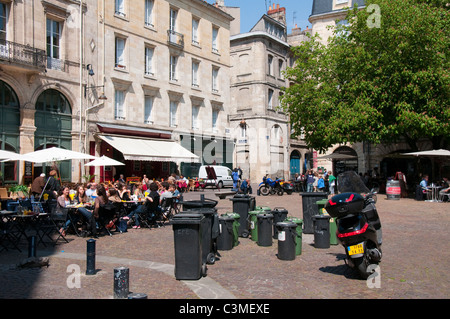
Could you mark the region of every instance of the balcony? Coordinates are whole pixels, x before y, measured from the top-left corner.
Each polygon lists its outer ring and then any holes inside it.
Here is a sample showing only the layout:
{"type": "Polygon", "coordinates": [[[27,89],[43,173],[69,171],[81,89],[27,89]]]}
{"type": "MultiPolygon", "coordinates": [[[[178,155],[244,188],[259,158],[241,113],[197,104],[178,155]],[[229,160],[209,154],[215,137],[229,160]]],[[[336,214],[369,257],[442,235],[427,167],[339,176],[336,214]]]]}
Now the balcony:
{"type": "Polygon", "coordinates": [[[168,38],[168,44],[171,45],[175,46],[179,48],[183,48],[184,46],[184,35],[179,33],[172,30],[167,30],[168,38]]]}
{"type": "Polygon", "coordinates": [[[46,52],[42,50],[28,46],[4,40],[0,40],[0,61],[6,61],[13,64],[25,66],[35,68],[39,70],[46,70],[47,60],[46,52]]]}

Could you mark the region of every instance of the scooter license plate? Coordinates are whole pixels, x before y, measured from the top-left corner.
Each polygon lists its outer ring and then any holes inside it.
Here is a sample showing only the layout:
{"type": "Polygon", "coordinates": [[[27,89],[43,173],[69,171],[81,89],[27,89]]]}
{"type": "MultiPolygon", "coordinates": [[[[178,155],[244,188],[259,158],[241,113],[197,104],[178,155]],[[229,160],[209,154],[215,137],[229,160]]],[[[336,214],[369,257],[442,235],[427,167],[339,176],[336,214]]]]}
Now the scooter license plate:
{"type": "Polygon", "coordinates": [[[355,245],[351,246],[348,246],[347,248],[349,256],[356,255],[356,254],[360,254],[364,253],[364,248],[362,243],[360,244],[355,245]]]}

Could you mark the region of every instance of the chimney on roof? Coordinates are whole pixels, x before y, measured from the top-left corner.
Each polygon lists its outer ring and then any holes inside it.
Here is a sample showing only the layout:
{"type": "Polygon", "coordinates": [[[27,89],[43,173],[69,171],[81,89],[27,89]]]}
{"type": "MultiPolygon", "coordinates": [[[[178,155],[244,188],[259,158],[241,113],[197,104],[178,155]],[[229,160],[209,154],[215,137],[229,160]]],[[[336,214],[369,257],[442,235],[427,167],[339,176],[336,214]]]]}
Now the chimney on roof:
{"type": "Polygon", "coordinates": [[[284,25],[286,25],[286,9],[278,4],[277,3],[276,8],[274,4],[273,10],[270,6],[267,14],[267,15],[283,24],[284,25]]]}
{"type": "Polygon", "coordinates": [[[292,28],[292,35],[297,35],[301,33],[301,27],[300,29],[296,23],[294,28],[292,28]]]}

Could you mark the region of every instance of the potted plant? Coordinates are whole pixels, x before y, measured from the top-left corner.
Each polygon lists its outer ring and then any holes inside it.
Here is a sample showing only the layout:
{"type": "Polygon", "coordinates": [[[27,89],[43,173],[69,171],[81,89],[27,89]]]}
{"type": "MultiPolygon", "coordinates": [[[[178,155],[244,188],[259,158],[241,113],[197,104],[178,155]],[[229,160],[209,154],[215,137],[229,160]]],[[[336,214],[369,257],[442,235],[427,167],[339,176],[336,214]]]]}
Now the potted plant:
{"type": "Polygon", "coordinates": [[[18,184],[10,186],[9,191],[12,198],[22,197],[23,198],[28,196],[28,187],[25,185],[19,185],[18,184]]]}

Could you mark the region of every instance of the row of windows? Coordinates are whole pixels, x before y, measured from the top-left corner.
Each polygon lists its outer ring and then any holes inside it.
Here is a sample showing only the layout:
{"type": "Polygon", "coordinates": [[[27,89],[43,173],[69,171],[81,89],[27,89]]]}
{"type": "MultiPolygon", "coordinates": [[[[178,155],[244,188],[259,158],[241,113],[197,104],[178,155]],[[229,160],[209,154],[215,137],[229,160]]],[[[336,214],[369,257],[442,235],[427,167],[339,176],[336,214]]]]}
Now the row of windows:
{"type": "MultiPolygon", "coordinates": [[[[115,90],[115,100],[114,105],[115,113],[115,120],[126,120],[126,105],[125,101],[126,97],[126,91],[120,90],[115,90]]],[[[152,124],[155,119],[155,114],[154,106],[155,96],[144,96],[144,123],[148,124],[152,124]]],[[[178,114],[179,102],[175,101],[170,101],[169,114],[169,127],[177,127],[180,120],[178,114]]],[[[192,108],[191,129],[195,130],[200,129],[200,123],[199,119],[200,107],[199,105],[193,105],[192,108]]],[[[207,127],[212,127],[213,132],[217,130],[219,111],[217,108],[213,107],[212,110],[211,125],[207,127]]]]}
{"type": "MultiPolygon", "coordinates": [[[[122,70],[126,70],[127,68],[126,54],[127,50],[126,47],[127,39],[120,37],[116,37],[115,42],[115,68],[122,70]]],[[[156,59],[155,54],[157,47],[152,47],[146,46],[144,52],[144,60],[143,73],[145,76],[154,77],[156,76],[156,70],[155,63],[156,59]]],[[[175,82],[179,82],[179,74],[178,70],[179,66],[179,56],[175,55],[170,55],[169,60],[169,68],[168,77],[169,81],[175,82]]],[[[195,88],[199,88],[201,83],[199,75],[201,62],[195,59],[192,59],[191,66],[191,86],[195,88]]],[[[219,72],[220,68],[216,66],[211,66],[211,91],[215,93],[219,92],[219,72]]]]}
{"type": "MultiPolygon", "coordinates": [[[[178,24],[178,9],[174,8],[170,8],[169,19],[169,42],[174,43],[180,43],[180,40],[183,41],[184,36],[178,32],[179,27],[178,24]],[[181,35],[181,39],[177,37],[181,35]]],[[[155,0],[143,0],[145,5],[144,10],[144,26],[154,29],[156,21],[154,6],[155,8],[155,0]]],[[[201,42],[199,30],[200,22],[201,19],[197,17],[192,17],[191,35],[192,39],[192,44],[199,47],[201,42]]],[[[115,0],[115,15],[122,18],[127,18],[128,1],[126,0],[115,0]]],[[[218,40],[219,34],[219,27],[215,26],[212,26],[211,42],[212,52],[217,53],[219,52],[218,40]]]]}
{"type": "MultiPolygon", "coordinates": [[[[62,70],[63,64],[60,60],[62,55],[61,48],[62,26],[62,22],[47,18],[46,23],[46,46],[48,61],[47,59],[48,68],[62,70]]],[[[168,34],[168,42],[174,44],[184,43],[184,36],[177,32],[178,24],[177,20],[178,14],[178,9],[170,8],[170,20],[168,34]]],[[[126,38],[117,37],[115,43],[116,48],[115,53],[115,67],[123,69],[126,69],[126,58],[125,50],[126,38]]],[[[154,14],[154,10],[155,0],[145,0],[144,21],[145,26],[153,28],[155,27],[154,23],[155,19],[154,14]]],[[[199,31],[200,19],[193,16],[192,21],[192,45],[200,46],[200,35],[199,31]]],[[[115,15],[121,17],[126,17],[126,0],[115,0],[115,15]]],[[[218,39],[219,35],[219,28],[213,25],[211,39],[212,52],[219,53],[218,39]]],[[[2,25],[6,19],[6,5],[0,4],[0,37],[6,37],[6,24],[2,29],[2,25]]],[[[146,58],[146,74],[150,76],[153,72],[151,71],[152,65],[146,58]]],[[[172,67],[171,72],[171,79],[176,81],[174,71],[172,67]]],[[[151,53],[146,51],[146,56],[151,57],[151,53]]]]}

